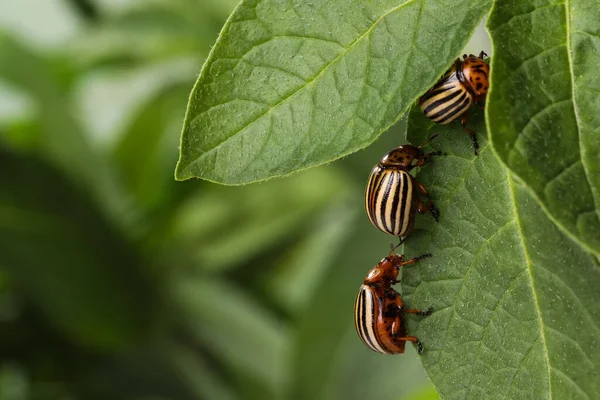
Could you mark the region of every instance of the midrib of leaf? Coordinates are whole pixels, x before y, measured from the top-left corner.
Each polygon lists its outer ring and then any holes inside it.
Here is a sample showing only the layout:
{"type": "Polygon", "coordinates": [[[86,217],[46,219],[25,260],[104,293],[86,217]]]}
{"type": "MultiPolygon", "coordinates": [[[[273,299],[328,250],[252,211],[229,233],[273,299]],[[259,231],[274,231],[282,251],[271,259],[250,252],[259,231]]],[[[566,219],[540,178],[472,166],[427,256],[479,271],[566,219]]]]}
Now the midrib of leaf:
{"type": "MultiPolygon", "coordinates": [[[[336,57],[324,66],[319,73],[305,83],[296,90],[273,106],[269,108],[257,117],[222,141],[217,144],[211,149],[206,151],[184,168],[189,168],[204,158],[218,149],[222,145],[234,137],[242,131],[263,118],[273,110],[288,102],[291,99],[317,80],[333,65],[334,65],[359,43],[372,32],[373,29],[385,18],[389,15],[414,2],[424,0],[409,0],[397,6],[392,8],[381,16],[363,33],[358,37],[336,57]]],[[[191,110],[189,107],[186,116],[186,120],[184,123],[184,134],[187,127],[197,118],[202,114],[197,115],[189,124],[187,120],[191,110]]],[[[230,19],[221,34],[227,30],[231,22],[230,19]]],[[[180,146],[183,146],[183,134],[182,136],[180,146]]],[[[416,26],[418,27],[420,22],[420,15],[416,26]]],[[[414,35],[411,40],[414,47],[414,35]]],[[[195,85],[199,85],[201,79],[199,79],[195,85]]],[[[194,86],[192,93],[197,89],[194,86]]],[[[210,55],[208,59],[212,61],[210,55]]],[[[213,47],[212,53],[216,47],[213,47]]]]}
{"type": "MultiPolygon", "coordinates": [[[[498,228],[495,233],[485,240],[482,244],[465,272],[461,285],[456,295],[455,300],[452,306],[453,310],[445,331],[446,335],[438,356],[438,363],[442,355],[443,350],[446,346],[450,325],[455,318],[456,314],[456,307],[467,276],[476,262],[480,253],[487,244],[501,231],[514,223],[517,229],[521,242],[527,266],[526,270],[529,276],[529,280],[533,298],[535,302],[540,329],[540,338],[541,336],[547,366],[549,399],[552,399],[551,382],[551,368],[540,305],[534,284],[534,280],[532,270],[532,263],[526,246],[525,239],[518,214],[516,201],[514,193],[514,181],[510,176],[510,172],[508,168],[504,167],[507,174],[514,216],[514,220],[509,221],[504,225],[498,228]]],[[[473,158],[469,163],[462,176],[446,199],[449,203],[469,174],[477,158],[473,158]]],[[[423,249],[431,242],[434,233],[440,225],[436,224],[432,229],[430,239],[424,244],[423,249]]],[[[464,398],[469,398],[470,390],[473,386],[468,383],[464,398]]],[[[480,149],[479,156],[490,146],[489,142],[480,149]]],[[[491,317],[484,331],[488,329],[489,325],[492,321],[491,317]]],[[[482,340],[478,346],[477,355],[481,347],[482,340]]],[[[510,387],[507,391],[507,400],[510,393],[510,387]]],[[[496,304],[500,304],[502,298],[499,298],[496,304]]],[[[514,374],[513,378],[517,376],[518,369],[514,374]]],[[[510,287],[506,290],[505,294],[510,291],[510,287]]],[[[449,154],[444,157],[454,157],[449,154]]],[[[519,275],[516,275],[515,280],[517,280],[519,275]]],[[[534,342],[530,349],[534,347],[534,342]]]]}
{"type": "Polygon", "coordinates": [[[508,168],[504,167],[506,172],[506,176],[509,188],[512,205],[515,220],[515,224],[520,239],[524,257],[525,257],[528,275],[532,294],[535,304],[536,313],[538,317],[538,320],[547,367],[548,383],[548,399],[552,398],[551,368],[548,349],[545,334],[545,329],[538,297],[535,288],[535,284],[532,269],[532,264],[528,250],[525,241],[525,237],[520,220],[517,203],[515,195],[514,181],[508,168]]]}
{"type": "MultiPolygon", "coordinates": [[[[540,329],[540,336],[544,350],[544,355],[546,360],[548,381],[548,398],[552,400],[551,373],[551,367],[545,332],[545,327],[535,286],[532,268],[532,264],[527,247],[525,242],[525,238],[518,213],[518,208],[515,196],[514,180],[510,175],[510,170],[504,166],[507,176],[507,181],[509,188],[512,204],[514,219],[508,222],[503,226],[498,228],[494,234],[487,239],[480,247],[473,260],[466,270],[459,289],[456,295],[452,313],[445,331],[446,335],[438,356],[438,362],[446,346],[450,324],[451,324],[455,317],[456,303],[460,297],[461,290],[463,289],[466,277],[478,258],[478,256],[482,250],[491,240],[496,235],[501,231],[514,223],[520,239],[523,253],[526,263],[532,295],[534,300],[540,329]]],[[[473,158],[470,162],[462,176],[446,199],[450,201],[468,175],[477,158],[473,158]]],[[[437,224],[433,227],[430,238],[424,245],[424,249],[431,241],[432,236],[439,225],[437,224]]],[[[480,156],[489,146],[490,141],[480,149],[480,156]]],[[[469,392],[472,387],[469,383],[465,394],[465,398],[469,398],[469,392]]],[[[510,387],[507,391],[507,400],[510,393],[510,387]]],[[[489,319],[487,329],[493,318],[489,319]]],[[[513,379],[517,376],[518,370],[514,374],[513,379]]],[[[500,304],[501,298],[496,303],[500,304]]],[[[534,347],[534,342],[530,349],[534,347]]],[[[508,288],[505,294],[509,292],[508,288]]],[[[518,276],[514,278],[517,280],[518,276]]]]}
{"type": "Polygon", "coordinates": [[[575,75],[573,65],[572,47],[571,38],[571,23],[570,0],[565,0],[564,5],[565,5],[566,25],[566,41],[567,53],[571,83],[571,95],[577,130],[579,141],[580,156],[585,176],[589,186],[590,186],[594,203],[595,212],[600,219],[600,210],[598,206],[600,200],[596,197],[598,196],[593,189],[593,185],[588,174],[590,174],[584,158],[585,149],[582,137],[580,117],[575,95],[576,86],[575,85],[575,75]]]}

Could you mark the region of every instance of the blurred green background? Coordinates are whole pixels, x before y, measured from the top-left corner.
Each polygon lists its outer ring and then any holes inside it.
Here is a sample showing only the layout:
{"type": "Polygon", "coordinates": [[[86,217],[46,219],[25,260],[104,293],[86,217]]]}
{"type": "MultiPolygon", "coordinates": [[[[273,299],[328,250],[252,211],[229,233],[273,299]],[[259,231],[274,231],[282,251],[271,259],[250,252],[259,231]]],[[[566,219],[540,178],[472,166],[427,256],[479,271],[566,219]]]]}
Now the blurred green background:
{"type": "MultiPolygon", "coordinates": [[[[242,187],[225,187],[201,181],[174,182],[173,173],[178,154],[179,134],[189,91],[224,21],[237,3],[233,0],[5,0],[0,3],[0,400],[51,399],[437,399],[411,345],[404,356],[381,356],[364,347],[354,332],[352,316],[354,297],[365,274],[387,253],[390,238],[373,228],[363,214],[362,198],[365,181],[374,163],[391,148],[403,142],[403,126],[400,122],[369,148],[330,165],[269,182],[242,187]]],[[[490,50],[482,28],[466,51],[490,50]]]]}

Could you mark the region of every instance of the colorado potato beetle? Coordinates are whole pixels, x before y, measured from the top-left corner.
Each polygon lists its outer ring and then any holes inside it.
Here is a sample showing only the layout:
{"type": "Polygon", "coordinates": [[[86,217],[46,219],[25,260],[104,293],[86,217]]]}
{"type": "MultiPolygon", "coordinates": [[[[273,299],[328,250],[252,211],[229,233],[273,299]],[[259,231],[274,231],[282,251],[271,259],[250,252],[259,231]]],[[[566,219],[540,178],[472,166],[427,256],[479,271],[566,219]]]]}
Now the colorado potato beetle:
{"type": "Polygon", "coordinates": [[[471,138],[475,154],[477,156],[479,147],[475,132],[466,127],[469,108],[474,104],[485,100],[489,85],[489,65],[484,59],[488,55],[482,51],[479,56],[463,54],[463,60],[457,59],[454,64],[431,89],[424,94],[419,100],[420,108],[429,119],[438,124],[447,124],[461,117],[461,125],[471,138]]]}
{"type": "Polygon", "coordinates": [[[407,336],[404,314],[409,313],[424,316],[430,315],[432,311],[431,307],[425,311],[417,309],[405,309],[400,295],[391,285],[398,283],[398,278],[399,267],[415,263],[421,259],[432,256],[427,254],[404,261],[403,256],[391,253],[374,267],[368,274],[358,292],[355,303],[354,312],[355,327],[358,335],[367,347],[377,352],[385,354],[404,354],[406,340],[416,344],[418,353],[422,355],[423,347],[420,341],[414,336],[407,336]]]}
{"type": "Polygon", "coordinates": [[[391,235],[402,237],[408,235],[414,227],[414,222],[416,211],[423,214],[430,210],[437,222],[440,213],[429,197],[427,190],[408,173],[416,166],[423,166],[434,155],[440,155],[441,152],[424,153],[421,148],[435,138],[436,134],[427,141],[418,147],[408,144],[399,146],[384,155],[379,164],[374,167],[371,173],[366,187],[365,198],[365,204],[366,212],[373,225],[382,231],[391,235]],[[428,199],[425,204],[419,197],[419,192],[428,199]]]}

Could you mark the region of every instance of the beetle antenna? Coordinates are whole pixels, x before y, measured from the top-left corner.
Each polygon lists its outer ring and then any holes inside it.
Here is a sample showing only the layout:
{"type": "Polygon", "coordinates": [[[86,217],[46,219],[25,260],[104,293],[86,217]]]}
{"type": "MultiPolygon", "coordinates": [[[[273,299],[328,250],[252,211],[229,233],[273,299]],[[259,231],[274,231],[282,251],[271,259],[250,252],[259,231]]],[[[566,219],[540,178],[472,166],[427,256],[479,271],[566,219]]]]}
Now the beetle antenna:
{"type": "Polygon", "coordinates": [[[439,134],[435,134],[418,147],[419,149],[425,146],[435,139],[439,136],[439,134]]]}

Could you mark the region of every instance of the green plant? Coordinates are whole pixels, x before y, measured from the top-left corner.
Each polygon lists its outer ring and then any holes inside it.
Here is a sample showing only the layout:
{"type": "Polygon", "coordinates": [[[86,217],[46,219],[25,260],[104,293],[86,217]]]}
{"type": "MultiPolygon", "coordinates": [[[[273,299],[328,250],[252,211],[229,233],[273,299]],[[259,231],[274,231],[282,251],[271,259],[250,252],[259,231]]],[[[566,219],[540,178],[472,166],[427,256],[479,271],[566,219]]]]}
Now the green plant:
{"type": "Polygon", "coordinates": [[[367,146],[406,113],[412,103],[434,83],[463,48],[477,24],[489,12],[488,28],[493,42],[491,89],[484,114],[476,111],[472,122],[482,144],[480,155],[474,158],[465,135],[457,126],[434,126],[414,108],[408,116],[407,139],[418,144],[434,133],[443,133],[431,146],[448,154],[418,173],[439,205],[443,217],[438,225],[425,218],[404,249],[410,255],[431,251],[435,256],[420,266],[406,270],[402,287],[410,304],[436,307],[435,315],[410,325],[427,346],[422,363],[443,398],[596,398],[600,396],[599,300],[600,210],[600,165],[598,45],[600,10],[591,0],[557,3],[526,1],[409,1],[347,2],[288,2],[244,0],[229,18],[192,91],[183,130],[176,179],[197,177],[226,184],[243,184],[284,175],[335,160],[367,146]]]}

